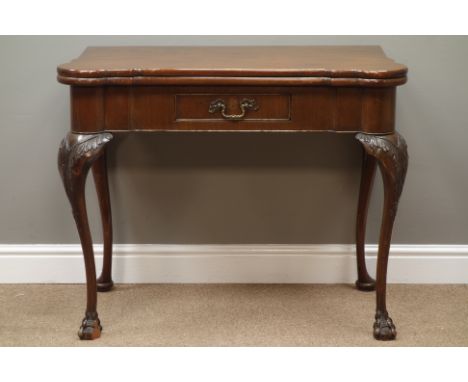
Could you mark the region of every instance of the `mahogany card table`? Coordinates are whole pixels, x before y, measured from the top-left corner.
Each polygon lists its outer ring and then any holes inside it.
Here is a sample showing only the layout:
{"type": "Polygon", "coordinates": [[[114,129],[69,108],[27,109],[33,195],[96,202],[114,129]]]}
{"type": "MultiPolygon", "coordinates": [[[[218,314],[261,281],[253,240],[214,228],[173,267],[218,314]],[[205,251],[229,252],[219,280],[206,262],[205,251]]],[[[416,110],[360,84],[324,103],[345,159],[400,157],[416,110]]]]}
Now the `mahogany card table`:
{"type": "Polygon", "coordinates": [[[396,330],[386,308],[386,288],[387,266],[393,225],[406,174],[408,159],[406,141],[395,130],[395,107],[396,87],[406,82],[407,68],[388,58],[379,46],[259,46],[253,47],[89,47],[78,58],[58,67],[58,81],[70,86],[71,108],[71,129],[59,147],[58,166],[72,210],[81,242],[86,270],[87,304],[79,335],[80,339],[94,339],[100,336],[102,328],[97,311],[97,291],[104,292],[112,289],[112,223],[106,163],[106,148],[117,133],[142,132],[208,131],[227,132],[327,132],[353,134],[363,148],[363,162],[356,225],[357,289],[365,291],[376,290],[376,311],[372,334],[379,340],[393,340],[396,336],[396,330]],[[377,164],[381,171],[384,187],[384,202],[377,260],[376,281],[369,276],[365,262],[365,235],[367,211],[377,164]],[[87,175],[91,168],[93,173],[99,201],[103,228],[104,258],[101,276],[96,278],[95,262],[84,194],[87,175]]]}

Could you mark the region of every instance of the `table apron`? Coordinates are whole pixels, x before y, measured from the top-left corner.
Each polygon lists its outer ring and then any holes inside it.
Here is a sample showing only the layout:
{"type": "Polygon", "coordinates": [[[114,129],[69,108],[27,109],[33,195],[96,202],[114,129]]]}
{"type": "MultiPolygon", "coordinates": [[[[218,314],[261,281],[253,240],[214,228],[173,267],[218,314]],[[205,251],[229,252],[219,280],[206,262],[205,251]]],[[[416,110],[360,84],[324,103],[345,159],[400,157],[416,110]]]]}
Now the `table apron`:
{"type": "Polygon", "coordinates": [[[235,86],[227,87],[205,86],[191,87],[169,86],[107,86],[91,87],[71,86],[71,106],[72,132],[89,133],[104,131],[316,131],[361,132],[372,134],[388,134],[394,132],[396,87],[377,88],[327,87],[243,87],[235,86]]]}

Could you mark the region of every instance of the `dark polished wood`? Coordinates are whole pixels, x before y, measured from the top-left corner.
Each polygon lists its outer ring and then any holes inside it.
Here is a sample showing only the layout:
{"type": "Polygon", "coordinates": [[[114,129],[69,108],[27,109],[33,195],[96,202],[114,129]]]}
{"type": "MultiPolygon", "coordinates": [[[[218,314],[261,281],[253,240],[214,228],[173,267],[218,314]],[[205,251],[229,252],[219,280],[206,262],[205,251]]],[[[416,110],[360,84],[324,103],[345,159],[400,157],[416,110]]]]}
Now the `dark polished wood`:
{"type": "Polygon", "coordinates": [[[101,215],[103,236],[103,265],[101,274],[97,280],[97,290],[101,292],[109,291],[113,288],[112,273],[112,246],[113,242],[112,237],[112,219],[110,199],[107,172],[106,152],[104,148],[102,155],[97,158],[92,167],[93,175],[99,203],[101,215]]]}
{"type": "Polygon", "coordinates": [[[306,85],[367,86],[394,86],[403,84],[406,80],[407,67],[387,58],[379,46],[254,46],[208,47],[88,47],[78,59],[58,67],[58,78],[60,82],[71,85],[212,85],[216,84],[239,85],[246,83],[250,85],[259,85],[267,83],[271,85],[306,85]]]}
{"type": "Polygon", "coordinates": [[[85,262],[87,289],[87,305],[83,322],[79,332],[79,337],[83,339],[94,339],[99,337],[102,329],[96,308],[97,306],[97,288],[94,255],[92,241],[87,214],[85,196],[85,185],[88,172],[94,161],[103,155],[104,146],[112,139],[111,133],[103,133],[84,135],[80,134],[68,133],[60,145],[58,159],[59,170],[68,198],[70,202],[80,238],[85,262]]]}
{"type": "Polygon", "coordinates": [[[397,210],[399,200],[405,180],[408,162],[407,145],[401,134],[395,133],[390,135],[381,136],[361,134],[357,134],[356,138],[360,141],[367,153],[369,155],[375,158],[379,165],[382,175],[384,187],[384,201],[382,222],[380,234],[378,255],[377,262],[377,282],[376,286],[377,304],[374,328],[374,338],[381,340],[390,340],[396,338],[396,329],[386,309],[386,283],[388,259],[393,225],[397,210]]]}
{"type": "Polygon", "coordinates": [[[356,286],[359,290],[366,291],[371,291],[375,290],[375,281],[368,273],[365,260],[365,239],[366,227],[369,203],[373,184],[375,176],[376,164],[375,158],[367,153],[368,152],[363,148],[363,155],[360,190],[357,214],[356,229],[356,251],[358,280],[356,282],[356,286]]]}
{"type": "Polygon", "coordinates": [[[109,291],[112,287],[112,224],[105,152],[105,148],[113,133],[147,131],[227,131],[250,132],[258,131],[313,132],[326,131],[342,133],[357,133],[356,137],[363,147],[364,153],[356,226],[357,288],[361,290],[376,290],[377,305],[373,336],[381,341],[396,338],[396,329],[386,309],[386,275],[392,228],[406,173],[407,157],[405,140],[394,130],[396,86],[406,83],[407,68],[386,57],[381,48],[372,46],[297,47],[89,47],[79,58],[58,67],[58,81],[71,86],[71,131],[63,141],[59,151],[59,168],[76,222],[84,254],[87,285],[87,308],[79,336],[83,339],[98,338],[102,329],[96,309],[97,291],[109,291]],[[367,213],[377,163],[382,172],[385,194],[375,282],[368,274],[365,262],[365,237],[367,213]],[[85,203],[84,188],[89,168],[92,168],[101,212],[104,243],[104,262],[101,276],[96,280],[94,256],[85,203]]]}
{"type": "Polygon", "coordinates": [[[150,86],[123,86],[94,87],[72,86],[71,92],[72,131],[82,133],[101,131],[223,131],[322,131],[379,133],[384,134],[394,132],[395,96],[395,88],[338,88],[321,86],[304,88],[290,87],[224,87],[204,86],[200,87],[150,86]],[[258,110],[247,111],[244,119],[235,121],[225,120],[220,113],[209,113],[210,103],[223,98],[228,104],[229,113],[236,114],[240,112],[239,103],[244,98],[256,100],[258,110]]]}

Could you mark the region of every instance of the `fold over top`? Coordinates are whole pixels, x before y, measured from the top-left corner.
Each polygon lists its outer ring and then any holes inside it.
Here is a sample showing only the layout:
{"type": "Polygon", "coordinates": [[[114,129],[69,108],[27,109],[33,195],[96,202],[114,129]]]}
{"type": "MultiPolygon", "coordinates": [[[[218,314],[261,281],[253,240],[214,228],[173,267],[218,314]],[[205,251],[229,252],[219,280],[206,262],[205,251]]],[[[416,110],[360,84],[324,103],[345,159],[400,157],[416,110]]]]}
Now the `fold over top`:
{"type": "Polygon", "coordinates": [[[127,47],[89,47],[77,58],[58,67],[58,80],[63,83],[73,85],[132,84],[195,84],[203,79],[204,83],[234,84],[238,83],[244,85],[261,83],[270,84],[298,84],[376,86],[393,86],[403,84],[406,80],[407,68],[388,58],[379,46],[238,46],[162,47],[131,46],[127,47]]]}

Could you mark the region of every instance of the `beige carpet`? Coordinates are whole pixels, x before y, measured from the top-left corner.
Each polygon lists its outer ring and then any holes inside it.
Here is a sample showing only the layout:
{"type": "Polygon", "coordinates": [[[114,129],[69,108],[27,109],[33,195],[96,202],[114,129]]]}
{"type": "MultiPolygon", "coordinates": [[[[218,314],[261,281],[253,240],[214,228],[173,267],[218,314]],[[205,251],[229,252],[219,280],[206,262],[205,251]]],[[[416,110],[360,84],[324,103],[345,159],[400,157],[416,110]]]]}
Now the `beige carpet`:
{"type": "Polygon", "coordinates": [[[100,339],[93,341],[80,341],[76,334],[85,306],[85,287],[81,285],[0,285],[0,345],[7,346],[302,346],[468,346],[468,285],[390,285],[388,293],[389,311],[397,326],[398,334],[396,341],[383,343],[372,339],[372,329],[375,294],[359,292],[349,285],[119,285],[111,292],[99,294],[98,310],[104,329],[100,339]]]}

